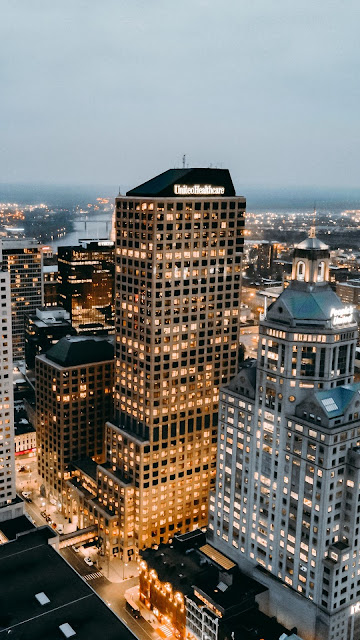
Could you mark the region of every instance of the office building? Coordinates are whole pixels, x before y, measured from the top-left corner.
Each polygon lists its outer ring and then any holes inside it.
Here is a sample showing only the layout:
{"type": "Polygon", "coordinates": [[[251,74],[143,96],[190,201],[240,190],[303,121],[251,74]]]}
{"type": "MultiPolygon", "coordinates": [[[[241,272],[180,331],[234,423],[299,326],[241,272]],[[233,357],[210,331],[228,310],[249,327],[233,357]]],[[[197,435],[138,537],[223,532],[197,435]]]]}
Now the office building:
{"type": "Polygon", "coordinates": [[[25,359],[27,368],[33,369],[35,365],[35,357],[43,352],[48,351],[53,344],[63,337],[75,335],[76,331],[72,326],[70,318],[70,313],[61,307],[45,307],[37,308],[34,313],[25,314],[25,359]]]}
{"type": "Polygon", "coordinates": [[[99,520],[106,554],[119,556],[126,560],[136,556],[138,549],[165,542],[175,534],[206,525],[208,516],[208,493],[215,480],[218,398],[218,388],[235,374],[237,368],[240,303],[240,263],[243,241],[245,198],[236,196],[229,171],[213,169],[184,169],[167,171],[116,199],[116,338],[115,419],[106,425],[106,465],[98,465],[97,469],[78,464],[75,477],[68,483],[70,508],[79,514],[82,522],[99,520]]]}
{"type": "Polygon", "coordinates": [[[354,306],[358,309],[360,309],[360,279],[352,279],[345,282],[337,282],[336,287],[336,293],[345,304],[350,304],[354,306]]]}
{"type": "Polygon", "coordinates": [[[21,239],[17,240],[4,238],[2,241],[2,258],[3,270],[10,272],[11,300],[12,332],[13,348],[13,362],[24,359],[24,348],[25,344],[24,329],[24,313],[34,312],[36,308],[42,306],[43,302],[42,273],[42,255],[41,248],[36,240],[26,239],[21,239]]]}
{"type": "Polygon", "coordinates": [[[113,345],[108,339],[97,337],[67,337],[60,340],[46,353],[36,357],[35,365],[38,469],[46,494],[62,503],[64,483],[70,476],[69,466],[72,461],[88,457],[100,462],[104,455],[104,423],[112,416],[114,374],[113,345]]]}
{"type": "MultiPolygon", "coordinates": [[[[135,493],[135,508],[132,545],[123,554],[167,540],[177,533],[207,524],[209,487],[214,483],[219,385],[230,379],[236,372],[240,299],[240,263],[243,241],[245,198],[236,196],[229,171],[214,169],[177,169],[167,171],[116,199],[116,339],[115,422],[107,426],[107,439],[112,449],[113,468],[130,484],[135,493]]],[[[105,490],[112,494],[108,477],[104,478],[105,490]]]]}
{"type": "Polygon", "coordinates": [[[258,357],[257,364],[240,370],[237,376],[221,390],[216,488],[211,496],[209,534],[211,543],[238,563],[240,568],[269,587],[269,600],[264,612],[276,616],[287,627],[296,626],[303,640],[354,640],[360,637],[360,385],[353,382],[357,327],[352,306],[345,306],[329,286],[329,248],[318,240],[312,231],[310,237],[298,245],[294,252],[291,283],[268,309],[260,323],[258,357]]]}
{"type": "Polygon", "coordinates": [[[105,240],[99,241],[93,241],[83,240],[79,246],[58,248],[58,282],[59,302],[70,314],[73,326],[78,333],[105,334],[114,332],[114,242],[105,240]]]}
{"type": "Polygon", "coordinates": [[[58,535],[48,527],[44,526],[33,531],[20,535],[14,540],[0,546],[0,595],[2,606],[0,629],[0,637],[33,640],[43,639],[64,640],[71,638],[78,640],[98,640],[99,636],[107,640],[135,640],[135,636],[130,631],[95,592],[62,557],[57,551],[58,535]]]}
{"type": "MultiPolygon", "coordinates": [[[[1,328],[0,337],[0,522],[20,516],[23,511],[23,502],[16,497],[15,478],[14,424],[13,376],[11,321],[10,273],[0,269],[1,328]]],[[[1,243],[0,245],[0,266],[1,264],[1,243]]]]}
{"type": "Polygon", "coordinates": [[[58,269],[57,258],[48,259],[44,257],[43,274],[44,300],[44,307],[54,307],[58,306],[59,302],[59,293],[58,289],[59,285],[58,280],[58,269]]]}

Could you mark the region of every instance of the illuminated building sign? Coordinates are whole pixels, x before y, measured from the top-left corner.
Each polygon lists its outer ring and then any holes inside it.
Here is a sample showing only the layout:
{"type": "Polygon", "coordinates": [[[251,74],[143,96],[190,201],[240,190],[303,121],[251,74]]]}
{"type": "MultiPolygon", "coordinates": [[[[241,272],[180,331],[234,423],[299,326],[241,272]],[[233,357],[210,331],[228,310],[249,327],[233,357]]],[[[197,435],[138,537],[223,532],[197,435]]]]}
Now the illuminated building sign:
{"type": "Polygon", "coordinates": [[[225,191],[225,187],[221,186],[213,186],[209,184],[202,185],[198,184],[190,185],[186,185],[174,184],[174,193],[177,195],[182,195],[186,196],[191,195],[209,196],[218,195],[224,195],[225,191]]]}
{"type": "Polygon", "coordinates": [[[340,327],[347,324],[351,324],[354,319],[353,315],[354,307],[350,305],[342,309],[338,309],[332,308],[330,314],[332,321],[333,326],[340,327]]]}
{"type": "Polygon", "coordinates": [[[353,605],[351,606],[350,613],[352,615],[354,615],[360,612],[360,601],[353,605]]]}

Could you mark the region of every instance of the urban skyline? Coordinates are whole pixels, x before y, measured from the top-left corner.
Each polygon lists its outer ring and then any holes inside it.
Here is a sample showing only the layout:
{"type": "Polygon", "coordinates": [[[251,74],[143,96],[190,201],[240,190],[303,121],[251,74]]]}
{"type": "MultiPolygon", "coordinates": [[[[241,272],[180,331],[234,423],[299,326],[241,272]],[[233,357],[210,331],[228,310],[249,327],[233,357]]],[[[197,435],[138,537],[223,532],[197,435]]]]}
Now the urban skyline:
{"type": "Polygon", "coordinates": [[[115,0],[52,0],[4,0],[0,24],[1,86],[0,211],[0,636],[22,639],[135,640],[360,640],[360,193],[358,4],[356,0],[255,2],[186,0],[180,3],[115,0]]]}
{"type": "MultiPolygon", "coordinates": [[[[357,360],[355,308],[358,304],[357,253],[330,252],[311,227],[309,238],[296,245],[290,274],[292,242],[244,241],[245,198],[236,194],[228,170],[185,168],[162,173],[116,198],[113,219],[115,244],[85,240],[54,255],[49,247],[36,246],[42,267],[41,287],[44,304],[25,316],[26,362],[18,358],[14,367],[15,431],[11,480],[16,482],[18,497],[11,499],[12,530],[27,531],[30,519],[38,526],[46,520],[58,532],[60,553],[101,592],[114,582],[140,579],[139,586],[129,586],[120,604],[135,616],[155,612],[155,620],[190,640],[203,640],[203,632],[215,640],[223,633],[242,634],[258,611],[263,636],[279,640],[281,634],[296,640],[341,639],[346,628],[355,640],[357,631],[355,584],[348,588],[349,605],[333,584],[331,595],[322,574],[323,562],[349,541],[349,525],[336,523],[323,532],[316,509],[326,509],[321,480],[315,496],[305,487],[303,527],[297,534],[291,523],[301,487],[292,490],[288,518],[280,504],[286,489],[278,491],[279,477],[288,477],[281,457],[293,407],[302,406],[316,386],[322,394],[343,389],[355,398],[357,385],[351,385],[357,360]],[[66,294],[71,299],[71,286],[87,288],[81,299],[86,313],[103,309],[104,299],[97,292],[101,280],[106,287],[109,273],[115,273],[115,289],[110,286],[115,310],[115,336],[84,335],[61,305],[66,294]],[[206,582],[217,579],[226,593],[221,599],[199,576],[193,592],[159,571],[158,560],[167,553],[172,567],[174,540],[180,553],[192,553],[189,571],[204,567],[206,582]],[[258,377],[266,374],[266,384],[258,386],[254,359],[238,365],[245,356],[239,345],[248,326],[253,340],[259,338],[258,377]],[[259,566],[293,589],[296,607],[257,572],[259,566]],[[239,601],[235,618],[230,615],[233,594],[251,586],[252,597],[245,617],[239,601]],[[155,587],[168,598],[169,618],[153,591],[155,587]],[[287,547],[293,546],[293,561],[281,551],[288,520],[287,547]],[[65,256],[69,290],[65,289],[59,273],[65,256]],[[264,502],[272,500],[271,521],[266,527],[264,502]],[[295,318],[296,335],[289,337],[289,309],[295,318]],[[189,534],[205,536],[194,552],[189,534]],[[263,445],[261,460],[244,470],[257,455],[260,440],[263,445]],[[314,527],[310,551],[305,549],[309,526],[314,527]],[[90,263],[105,276],[91,278],[90,263]],[[312,600],[326,615],[311,613],[312,600]],[[97,557],[107,563],[107,579],[97,557]],[[247,439],[234,438],[234,430],[242,436],[242,424],[247,439]],[[36,428],[36,463],[32,423],[36,428]],[[231,413],[239,393],[239,410],[231,413]],[[289,357],[292,363],[291,378],[287,378],[289,357]],[[225,620],[216,621],[220,606],[225,620]],[[282,270],[282,284],[273,278],[282,270]],[[32,475],[23,483],[27,469],[32,475]],[[276,383],[278,366],[282,377],[276,383]],[[258,424],[255,443],[255,414],[258,424]]],[[[0,527],[0,541],[10,540],[9,518],[0,527]]],[[[325,427],[320,449],[327,449],[326,425],[317,419],[316,432],[325,427]]],[[[295,440],[303,417],[296,413],[295,440]]],[[[357,443],[356,434],[349,441],[349,453],[357,443]]],[[[31,301],[31,286],[23,301],[31,301]]],[[[324,395],[324,402],[340,401],[324,395]]],[[[320,478],[331,472],[323,468],[320,478]]]]}

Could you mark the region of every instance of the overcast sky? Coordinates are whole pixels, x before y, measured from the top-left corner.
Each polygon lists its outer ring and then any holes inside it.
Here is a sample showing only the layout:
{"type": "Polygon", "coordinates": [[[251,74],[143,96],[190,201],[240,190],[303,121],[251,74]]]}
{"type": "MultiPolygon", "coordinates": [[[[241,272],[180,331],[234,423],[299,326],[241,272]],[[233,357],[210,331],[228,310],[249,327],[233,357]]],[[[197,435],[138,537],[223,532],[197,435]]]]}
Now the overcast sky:
{"type": "Polygon", "coordinates": [[[229,168],[236,184],[283,185],[359,186],[360,143],[359,0],[117,0],[0,0],[0,182],[10,182],[135,185],[168,168],[180,165],[183,152],[190,166],[220,166],[229,168]]]}

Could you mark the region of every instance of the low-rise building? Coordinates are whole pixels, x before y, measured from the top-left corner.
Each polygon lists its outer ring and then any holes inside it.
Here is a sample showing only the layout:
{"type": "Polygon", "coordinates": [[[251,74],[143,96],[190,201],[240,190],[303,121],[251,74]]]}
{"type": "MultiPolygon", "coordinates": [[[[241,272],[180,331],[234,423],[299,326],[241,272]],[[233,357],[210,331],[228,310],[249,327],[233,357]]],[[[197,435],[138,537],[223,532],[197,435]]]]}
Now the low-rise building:
{"type": "Polygon", "coordinates": [[[15,540],[0,546],[0,598],[1,604],[0,637],[34,640],[41,638],[49,638],[56,640],[71,638],[78,640],[97,640],[101,637],[107,640],[135,640],[135,636],[120,620],[105,603],[61,556],[56,550],[58,535],[46,526],[18,536],[15,540]]]}
{"type": "Polygon", "coordinates": [[[282,636],[287,637],[291,632],[258,610],[258,600],[268,591],[260,583],[240,572],[236,564],[205,541],[205,535],[200,529],[192,532],[174,537],[171,544],[141,551],[140,574],[140,602],[148,608],[164,627],[164,632],[171,633],[181,640],[278,640],[282,636]]]}
{"type": "Polygon", "coordinates": [[[15,448],[15,456],[27,455],[34,456],[36,455],[36,432],[35,428],[31,425],[27,419],[23,418],[14,424],[15,434],[14,438],[15,448]]]}

